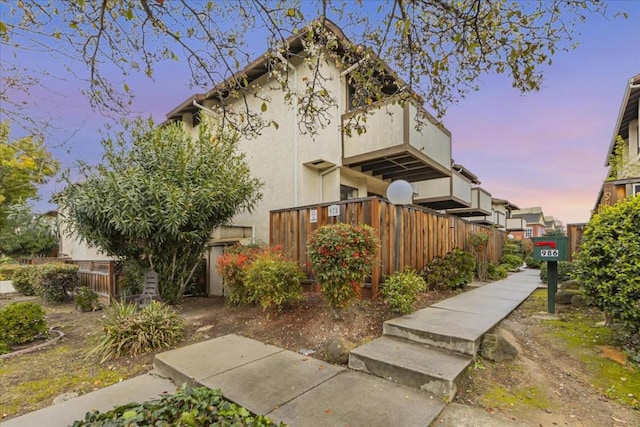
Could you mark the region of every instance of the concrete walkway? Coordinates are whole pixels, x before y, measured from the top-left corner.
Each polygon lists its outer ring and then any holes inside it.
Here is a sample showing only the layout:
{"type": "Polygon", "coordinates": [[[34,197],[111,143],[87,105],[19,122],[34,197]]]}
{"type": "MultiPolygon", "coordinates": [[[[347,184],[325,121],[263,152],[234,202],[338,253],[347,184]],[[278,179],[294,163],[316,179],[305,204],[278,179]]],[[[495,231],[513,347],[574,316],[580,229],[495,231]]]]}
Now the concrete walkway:
{"type": "MultiPolygon", "coordinates": [[[[449,396],[454,388],[439,389],[442,393],[432,393],[420,381],[407,385],[401,384],[402,378],[385,379],[378,376],[372,366],[380,364],[366,360],[355,363],[374,375],[334,365],[237,335],[229,335],[158,354],[154,363],[156,370],[168,380],[147,374],[2,423],[1,426],[64,426],[76,419],[82,419],[86,411],[96,408],[102,411],[132,401],[142,402],[162,393],[175,390],[175,384],[187,383],[221,389],[225,397],[256,413],[266,414],[275,421],[282,421],[292,426],[426,426],[436,419],[447,404],[437,396],[449,396]]],[[[494,327],[525,299],[539,284],[538,271],[525,271],[446,300],[418,312],[385,322],[383,344],[396,362],[408,365],[420,363],[420,359],[435,361],[436,371],[455,371],[472,359],[483,335],[494,327]],[[460,361],[453,370],[447,367],[446,354],[460,361]],[[402,348],[408,341],[414,356],[409,356],[402,348]],[[444,352],[434,357],[436,351],[444,352]]],[[[351,353],[366,353],[376,358],[374,341],[356,349],[351,353]]],[[[444,413],[452,420],[456,412],[470,410],[450,405],[444,413]]],[[[405,371],[403,375],[411,380],[414,376],[405,371]]],[[[495,425],[505,425],[502,420],[496,420],[495,425]]]]}
{"type": "Polygon", "coordinates": [[[12,281],[8,280],[10,281],[0,281],[0,294],[5,294],[12,293],[16,292],[15,289],[12,284],[12,281]]]}

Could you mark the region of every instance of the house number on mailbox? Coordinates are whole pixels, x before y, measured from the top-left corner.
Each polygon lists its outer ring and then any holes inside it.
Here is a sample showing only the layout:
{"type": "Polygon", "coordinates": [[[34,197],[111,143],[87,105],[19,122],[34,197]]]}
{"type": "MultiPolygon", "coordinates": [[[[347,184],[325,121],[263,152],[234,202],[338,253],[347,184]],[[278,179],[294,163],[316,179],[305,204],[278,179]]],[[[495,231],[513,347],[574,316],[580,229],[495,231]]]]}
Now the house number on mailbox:
{"type": "Polygon", "coordinates": [[[556,249],[545,250],[544,249],[540,251],[540,256],[543,257],[558,257],[559,255],[559,251],[560,250],[556,249]]]}

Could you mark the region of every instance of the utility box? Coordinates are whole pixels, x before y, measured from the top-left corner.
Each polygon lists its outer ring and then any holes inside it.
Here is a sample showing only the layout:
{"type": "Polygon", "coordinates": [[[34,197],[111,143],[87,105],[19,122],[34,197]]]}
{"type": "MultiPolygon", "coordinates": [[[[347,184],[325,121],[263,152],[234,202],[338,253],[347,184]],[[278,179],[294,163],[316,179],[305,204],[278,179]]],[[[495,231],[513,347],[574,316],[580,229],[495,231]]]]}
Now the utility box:
{"type": "Polygon", "coordinates": [[[533,242],[533,259],[541,261],[568,261],[568,237],[564,236],[546,236],[544,237],[536,237],[532,238],[533,242]]]}

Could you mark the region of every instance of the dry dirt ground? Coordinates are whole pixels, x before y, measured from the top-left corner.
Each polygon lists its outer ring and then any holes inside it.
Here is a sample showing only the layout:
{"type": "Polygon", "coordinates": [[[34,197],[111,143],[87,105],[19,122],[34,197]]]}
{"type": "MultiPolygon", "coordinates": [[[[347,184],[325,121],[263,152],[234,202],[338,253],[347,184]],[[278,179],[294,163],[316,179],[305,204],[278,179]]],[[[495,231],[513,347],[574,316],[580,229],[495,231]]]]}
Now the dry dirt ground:
{"type": "MultiPolygon", "coordinates": [[[[598,373],[588,371],[579,360],[566,351],[566,345],[549,335],[543,321],[525,303],[503,323],[513,334],[521,346],[521,353],[514,361],[495,363],[479,359],[468,373],[468,381],[456,401],[525,425],[543,426],[562,425],[577,426],[640,425],[640,412],[603,397],[603,391],[592,385],[591,378],[598,373]],[[498,385],[505,390],[525,390],[517,398],[531,401],[525,403],[490,393],[498,385]]],[[[143,373],[152,368],[153,354],[101,363],[86,355],[101,332],[99,321],[104,312],[81,313],[75,310],[72,303],[54,305],[45,305],[48,324],[64,332],[66,336],[55,345],[36,352],[13,357],[0,361],[0,414],[6,419],[50,405],[56,397],[64,393],[85,393],[143,373]]],[[[382,335],[382,322],[396,316],[384,302],[360,301],[345,311],[343,320],[335,320],[321,293],[308,292],[304,303],[283,312],[265,311],[258,307],[230,307],[220,298],[188,298],[177,308],[187,322],[187,338],[184,345],[231,333],[238,334],[291,350],[310,349],[317,351],[314,357],[322,358],[323,345],[332,337],[341,337],[355,344],[361,344],[382,335]]],[[[425,307],[454,294],[445,292],[428,292],[421,296],[419,307],[425,307]]],[[[0,306],[25,297],[1,296],[0,306]]]]}

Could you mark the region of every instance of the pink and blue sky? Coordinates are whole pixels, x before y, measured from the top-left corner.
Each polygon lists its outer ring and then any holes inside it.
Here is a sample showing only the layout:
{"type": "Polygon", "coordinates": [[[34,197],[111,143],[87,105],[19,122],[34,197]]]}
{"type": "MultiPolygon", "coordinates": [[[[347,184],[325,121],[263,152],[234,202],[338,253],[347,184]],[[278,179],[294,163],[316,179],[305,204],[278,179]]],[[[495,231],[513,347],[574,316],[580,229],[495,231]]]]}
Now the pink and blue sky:
{"type": "MultiPolygon", "coordinates": [[[[569,52],[559,52],[546,70],[544,83],[540,92],[523,95],[513,89],[506,76],[486,75],[481,80],[479,90],[451,107],[444,119],[445,125],[453,134],[453,158],[479,176],[483,187],[495,197],[509,200],[521,207],[541,206],[545,214],[567,223],[587,222],[606,173],[604,162],[628,79],[640,71],[640,1],[610,1],[610,10],[628,12],[628,19],[608,19],[593,15],[582,25],[578,48],[569,52]]],[[[92,163],[100,162],[101,153],[99,129],[109,120],[90,110],[87,100],[81,93],[84,83],[72,79],[52,81],[37,108],[39,115],[53,119],[60,129],[52,134],[47,142],[50,147],[65,144],[53,150],[64,166],[72,166],[77,158],[92,163]]],[[[142,77],[129,84],[137,96],[133,108],[141,114],[162,122],[165,114],[194,92],[188,88],[186,70],[178,64],[166,64],[157,70],[154,82],[142,77]]],[[[46,202],[53,191],[61,188],[62,184],[53,182],[41,189],[42,201],[35,204],[41,212],[56,207],[46,202]]],[[[61,64],[49,63],[43,58],[41,64],[53,70],[62,70],[61,64]]]]}

